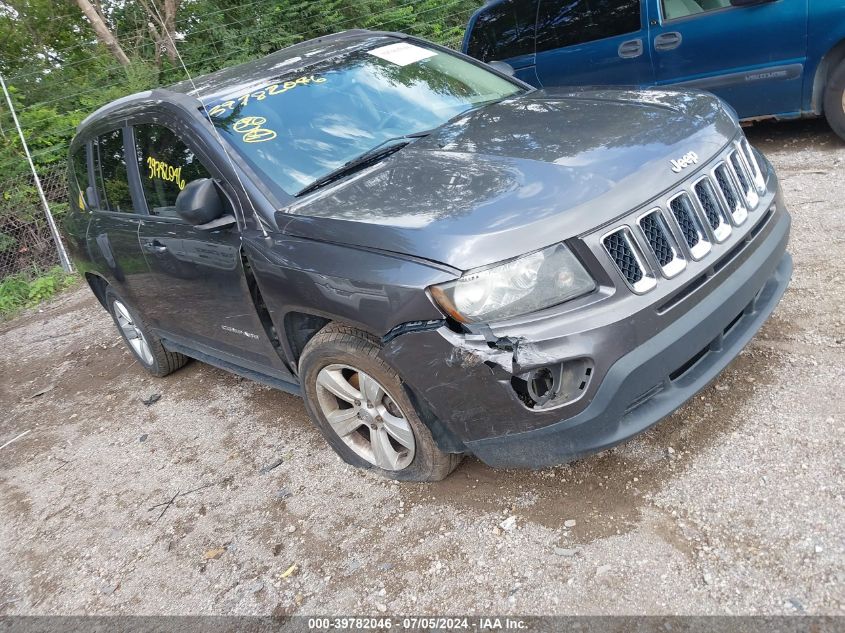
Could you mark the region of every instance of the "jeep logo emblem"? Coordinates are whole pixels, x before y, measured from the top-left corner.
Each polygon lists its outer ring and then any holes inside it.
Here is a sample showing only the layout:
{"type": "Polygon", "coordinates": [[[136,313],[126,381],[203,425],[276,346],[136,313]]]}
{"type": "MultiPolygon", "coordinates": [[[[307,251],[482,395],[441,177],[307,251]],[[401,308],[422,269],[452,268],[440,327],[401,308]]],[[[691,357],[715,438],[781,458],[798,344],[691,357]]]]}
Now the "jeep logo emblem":
{"type": "Polygon", "coordinates": [[[672,170],[675,173],[680,173],[689,166],[697,164],[699,161],[698,155],[694,152],[689,152],[680,159],[678,160],[671,160],[672,170]]]}

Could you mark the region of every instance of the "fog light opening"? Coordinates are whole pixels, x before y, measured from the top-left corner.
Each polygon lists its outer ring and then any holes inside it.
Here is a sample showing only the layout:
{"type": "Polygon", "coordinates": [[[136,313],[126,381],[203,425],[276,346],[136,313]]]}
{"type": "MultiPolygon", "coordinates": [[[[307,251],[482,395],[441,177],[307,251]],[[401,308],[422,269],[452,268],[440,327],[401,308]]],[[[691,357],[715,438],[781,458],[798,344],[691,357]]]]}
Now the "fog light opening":
{"type": "Polygon", "coordinates": [[[589,359],[577,359],[563,363],[537,369],[522,375],[513,377],[511,381],[512,387],[520,399],[528,408],[536,410],[543,410],[565,405],[579,399],[587,389],[593,372],[593,367],[589,359]]]}
{"type": "Polygon", "coordinates": [[[539,405],[545,403],[554,395],[555,381],[551,371],[545,368],[534,372],[527,382],[528,392],[532,400],[539,405]]]}

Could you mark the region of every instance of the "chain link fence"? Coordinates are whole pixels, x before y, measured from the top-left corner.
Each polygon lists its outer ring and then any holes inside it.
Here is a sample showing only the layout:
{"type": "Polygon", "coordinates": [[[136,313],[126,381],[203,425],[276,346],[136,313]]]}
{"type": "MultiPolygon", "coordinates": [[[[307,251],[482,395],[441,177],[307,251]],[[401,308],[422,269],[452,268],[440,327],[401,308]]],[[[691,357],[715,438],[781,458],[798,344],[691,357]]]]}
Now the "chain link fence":
{"type": "MultiPolygon", "coordinates": [[[[22,275],[28,278],[33,278],[60,264],[58,247],[51,233],[43,208],[40,202],[32,174],[4,181],[0,180],[0,281],[12,275],[22,275]]],[[[62,164],[41,169],[39,174],[44,192],[56,221],[60,222],[67,207],[67,192],[66,169],[62,164]]]]}

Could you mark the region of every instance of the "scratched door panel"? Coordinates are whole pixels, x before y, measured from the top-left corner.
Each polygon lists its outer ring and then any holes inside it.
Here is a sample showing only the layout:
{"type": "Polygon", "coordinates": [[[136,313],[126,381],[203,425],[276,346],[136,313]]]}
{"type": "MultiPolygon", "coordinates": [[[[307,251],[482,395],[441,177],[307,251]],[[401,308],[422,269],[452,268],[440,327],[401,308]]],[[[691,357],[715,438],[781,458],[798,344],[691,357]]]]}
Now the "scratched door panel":
{"type": "Polygon", "coordinates": [[[199,345],[205,351],[263,366],[270,365],[277,368],[281,364],[255,308],[241,258],[241,240],[238,226],[230,226],[212,230],[200,230],[180,218],[176,212],[176,198],[190,181],[214,177],[186,142],[168,127],[155,123],[139,123],[132,126],[142,190],[149,214],[143,218],[138,235],[141,248],[151,272],[151,283],[145,287],[142,300],[151,316],[151,325],[167,338],[199,345]]]}
{"type": "Polygon", "coordinates": [[[153,275],[154,287],[145,301],[154,306],[150,311],[155,317],[155,327],[163,332],[191,340],[229,355],[263,364],[272,364],[273,351],[253,303],[240,255],[240,236],[236,226],[210,231],[201,231],[186,223],[171,219],[144,218],[139,233],[141,246],[153,275]]]}

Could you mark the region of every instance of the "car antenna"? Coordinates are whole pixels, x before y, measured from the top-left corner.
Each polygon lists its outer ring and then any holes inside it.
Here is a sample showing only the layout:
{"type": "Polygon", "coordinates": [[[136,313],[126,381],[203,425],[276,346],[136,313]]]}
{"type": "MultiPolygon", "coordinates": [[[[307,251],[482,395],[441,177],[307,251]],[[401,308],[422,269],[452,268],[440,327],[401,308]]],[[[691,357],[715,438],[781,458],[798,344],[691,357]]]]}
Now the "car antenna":
{"type": "MultiPolygon", "coordinates": [[[[207,117],[211,122],[211,116],[204,100],[200,95],[192,76],[187,67],[179,51],[171,32],[161,14],[155,2],[151,2],[150,4],[155,12],[164,33],[169,40],[182,68],[190,83],[197,99],[200,103],[207,117]]],[[[228,161],[230,166],[236,177],[253,211],[254,216],[257,220],[263,235],[265,238],[269,236],[262,219],[256,208],[254,203],[245,186],[224,141],[217,128],[212,122],[211,127],[228,161]]]]}

